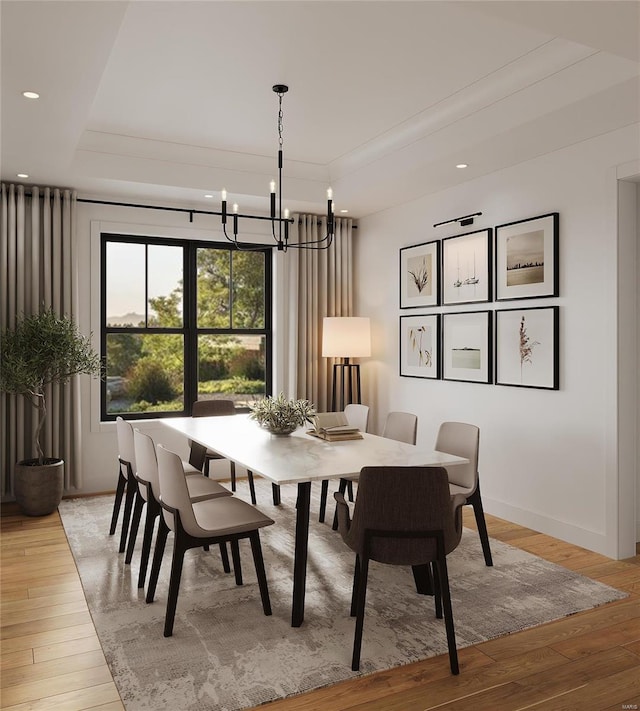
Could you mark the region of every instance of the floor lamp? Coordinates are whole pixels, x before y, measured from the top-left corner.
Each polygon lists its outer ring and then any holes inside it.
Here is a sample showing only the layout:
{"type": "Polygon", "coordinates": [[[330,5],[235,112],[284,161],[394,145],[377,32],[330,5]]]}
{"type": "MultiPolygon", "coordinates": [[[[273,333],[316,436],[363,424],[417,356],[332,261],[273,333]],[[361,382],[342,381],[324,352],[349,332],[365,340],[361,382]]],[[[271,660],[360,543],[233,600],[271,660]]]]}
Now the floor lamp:
{"type": "Polygon", "coordinates": [[[322,349],[323,357],[343,358],[343,362],[333,364],[333,379],[331,411],[342,411],[347,403],[361,403],[360,366],[349,361],[354,357],[367,357],[371,355],[370,319],[362,317],[324,317],[323,322],[322,349]]]}

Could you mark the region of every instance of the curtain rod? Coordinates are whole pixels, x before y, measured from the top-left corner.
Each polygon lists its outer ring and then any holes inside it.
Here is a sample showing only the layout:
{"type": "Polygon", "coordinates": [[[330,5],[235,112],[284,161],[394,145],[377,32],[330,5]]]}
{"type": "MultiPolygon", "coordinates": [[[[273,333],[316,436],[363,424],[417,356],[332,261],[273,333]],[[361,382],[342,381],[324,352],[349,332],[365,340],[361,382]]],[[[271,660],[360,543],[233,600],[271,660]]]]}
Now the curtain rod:
{"type": "MultiPolygon", "coordinates": [[[[213,215],[222,216],[222,211],[203,210],[192,208],[185,208],[169,206],[151,205],[92,199],[86,198],[77,198],[77,202],[95,204],[143,209],[179,212],[189,214],[191,224],[192,223],[194,214],[213,215]]],[[[271,221],[270,216],[250,215],[238,213],[239,218],[263,220],[271,221]]],[[[25,196],[33,197],[31,189],[25,189],[25,196]]],[[[357,229],[357,225],[353,224],[351,229],[357,229]]],[[[44,197],[44,193],[40,193],[38,197],[44,197]]]]}
{"type": "MultiPolygon", "coordinates": [[[[77,198],[77,202],[115,206],[166,211],[171,211],[185,213],[189,214],[190,222],[193,222],[193,215],[196,214],[222,216],[222,211],[205,210],[168,206],[150,205],[99,200],[93,199],[77,198]]],[[[253,219],[271,221],[271,217],[267,216],[253,215],[238,213],[238,218],[253,219]]],[[[357,229],[357,225],[352,225],[352,229],[357,229]]]]}

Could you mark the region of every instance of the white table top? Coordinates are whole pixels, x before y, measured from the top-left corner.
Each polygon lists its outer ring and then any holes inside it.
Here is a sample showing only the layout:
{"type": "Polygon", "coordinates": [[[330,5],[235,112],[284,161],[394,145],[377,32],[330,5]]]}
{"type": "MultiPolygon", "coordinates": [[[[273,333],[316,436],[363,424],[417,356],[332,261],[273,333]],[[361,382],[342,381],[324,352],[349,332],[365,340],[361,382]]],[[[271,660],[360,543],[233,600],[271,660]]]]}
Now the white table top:
{"type": "Polygon", "coordinates": [[[309,426],[300,428],[290,436],[273,435],[262,428],[247,415],[230,416],[167,418],[162,420],[163,424],[208,448],[277,484],[299,483],[357,475],[364,466],[451,466],[468,463],[468,459],[364,433],[363,439],[332,442],[324,441],[305,433],[309,426]]]}

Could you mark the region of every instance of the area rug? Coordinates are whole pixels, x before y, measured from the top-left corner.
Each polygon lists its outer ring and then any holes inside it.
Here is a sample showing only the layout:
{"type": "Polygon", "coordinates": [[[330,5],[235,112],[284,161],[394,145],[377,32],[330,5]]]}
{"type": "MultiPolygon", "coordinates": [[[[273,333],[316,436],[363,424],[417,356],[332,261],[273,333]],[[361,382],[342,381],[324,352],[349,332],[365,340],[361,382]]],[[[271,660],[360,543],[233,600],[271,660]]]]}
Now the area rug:
{"type": "MultiPolygon", "coordinates": [[[[305,618],[302,628],[290,627],[293,541],[296,487],[282,487],[282,506],[272,506],[270,484],[257,478],[258,506],[277,523],[260,531],[274,615],[264,617],[248,541],[241,542],[244,586],[235,586],[234,576],[223,572],[218,548],[192,550],[186,554],[173,637],[162,637],[172,542],[170,534],[154,604],[145,604],[143,591],[137,589],[140,540],[131,565],[117,552],[118,536],[107,536],[114,499],[105,496],[64,500],[59,510],[76,561],[91,614],[107,660],[127,711],[233,711],[447,652],[444,623],[434,616],[433,598],[416,595],[411,570],[372,563],[370,571],[360,673],[349,669],[355,624],[349,613],[354,557],[331,527],[317,522],[319,485],[313,487],[305,618]]],[[[460,546],[448,557],[457,645],[459,649],[623,598],[626,594],[492,539],[493,568],[486,568],[476,532],[465,529],[460,546]]],[[[246,481],[238,481],[238,495],[245,499],[246,481]]]]}

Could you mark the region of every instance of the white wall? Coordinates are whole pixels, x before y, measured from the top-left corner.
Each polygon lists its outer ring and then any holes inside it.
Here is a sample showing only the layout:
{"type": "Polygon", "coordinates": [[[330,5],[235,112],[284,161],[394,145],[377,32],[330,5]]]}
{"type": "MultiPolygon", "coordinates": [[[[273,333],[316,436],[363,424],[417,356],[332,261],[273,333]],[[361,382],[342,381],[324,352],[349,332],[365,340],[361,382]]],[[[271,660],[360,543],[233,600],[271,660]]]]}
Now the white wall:
{"type": "MultiPolygon", "coordinates": [[[[638,158],[638,125],[633,126],[554,152],[360,221],[356,254],[357,315],[372,317],[373,358],[363,361],[363,401],[373,407],[373,426],[379,430],[388,410],[411,410],[419,415],[418,444],[432,445],[440,421],[458,420],[476,423],[481,427],[480,468],[484,505],[489,512],[616,558],[634,554],[635,531],[623,531],[622,544],[617,541],[618,468],[617,429],[617,255],[616,166],[638,158]],[[399,377],[398,330],[400,314],[421,313],[417,310],[399,310],[398,248],[555,211],[560,213],[560,298],[503,303],[501,307],[560,305],[560,391],[550,391],[399,377]],[[483,213],[472,227],[454,229],[456,224],[434,229],[432,224],[479,210],[483,213]]],[[[469,310],[496,307],[492,304],[436,310],[469,310]]]]}

